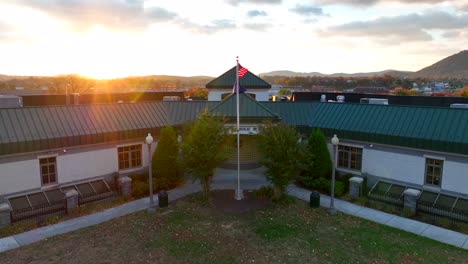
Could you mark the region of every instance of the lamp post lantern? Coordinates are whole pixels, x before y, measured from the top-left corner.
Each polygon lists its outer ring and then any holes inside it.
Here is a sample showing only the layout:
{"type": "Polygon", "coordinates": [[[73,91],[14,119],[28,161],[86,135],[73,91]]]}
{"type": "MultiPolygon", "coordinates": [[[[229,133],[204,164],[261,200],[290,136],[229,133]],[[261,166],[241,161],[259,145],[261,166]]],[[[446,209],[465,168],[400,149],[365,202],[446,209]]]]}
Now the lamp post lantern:
{"type": "Polygon", "coordinates": [[[150,202],[149,206],[147,210],[149,212],[155,212],[156,210],[154,203],[153,195],[153,191],[152,172],[152,154],[151,147],[153,142],[153,138],[151,135],[151,133],[148,133],[148,135],[146,138],[146,143],[148,147],[148,155],[149,159],[148,163],[149,171],[149,194],[150,202]]]}
{"type": "Polygon", "coordinates": [[[335,179],[335,170],[337,159],[337,148],[339,143],[339,139],[336,134],[335,134],[331,140],[331,142],[333,146],[333,151],[332,170],[332,178],[331,191],[330,206],[328,210],[328,212],[330,215],[334,215],[336,214],[336,210],[334,206],[334,199],[335,179]]]}

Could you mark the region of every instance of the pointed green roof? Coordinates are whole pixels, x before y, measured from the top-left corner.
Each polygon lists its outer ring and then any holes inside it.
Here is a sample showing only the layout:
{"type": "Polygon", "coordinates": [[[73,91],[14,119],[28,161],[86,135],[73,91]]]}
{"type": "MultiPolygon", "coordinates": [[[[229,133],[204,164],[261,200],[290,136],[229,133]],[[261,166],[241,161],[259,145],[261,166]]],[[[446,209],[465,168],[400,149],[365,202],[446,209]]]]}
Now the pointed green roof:
{"type": "MultiPolygon", "coordinates": [[[[239,114],[242,119],[269,119],[267,118],[275,119],[279,119],[278,115],[274,113],[266,107],[258,102],[247,94],[241,93],[239,96],[239,114]]],[[[236,98],[236,94],[231,94],[222,101],[209,110],[212,114],[220,116],[224,116],[228,118],[235,118],[237,115],[236,98]]]]}
{"type": "MultiPolygon", "coordinates": [[[[229,70],[220,76],[210,82],[206,84],[206,88],[211,89],[232,89],[236,78],[236,67],[234,67],[229,70]]],[[[247,89],[270,89],[271,85],[259,77],[249,71],[241,78],[239,78],[239,82],[241,87],[247,89]]]]}

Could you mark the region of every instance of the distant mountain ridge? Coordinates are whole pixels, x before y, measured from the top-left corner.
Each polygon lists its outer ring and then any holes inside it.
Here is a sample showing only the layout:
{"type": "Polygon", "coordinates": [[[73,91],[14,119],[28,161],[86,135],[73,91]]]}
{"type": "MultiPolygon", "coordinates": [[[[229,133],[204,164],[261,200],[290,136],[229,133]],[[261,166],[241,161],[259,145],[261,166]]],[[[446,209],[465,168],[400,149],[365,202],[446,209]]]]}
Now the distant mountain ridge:
{"type": "MultiPolygon", "coordinates": [[[[273,71],[259,74],[260,77],[265,76],[304,77],[310,77],[314,76],[323,77],[371,77],[388,75],[399,78],[426,78],[431,79],[450,78],[463,79],[468,80],[468,50],[464,50],[445,58],[427,67],[415,72],[408,71],[388,70],[374,72],[352,73],[341,73],[325,74],[318,72],[297,72],[286,70],[273,71]]],[[[181,81],[188,82],[193,84],[207,82],[211,81],[215,77],[205,76],[191,76],[187,77],[183,76],[159,75],[150,75],[146,76],[131,76],[106,80],[114,80],[130,78],[137,78],[158,79],[162,81],[167,80],[178,79],[181,81]]],[[[33,78],[45,78],[48,76],[17,76],[0,74],[0,82],[7,82],[13,80],[23,80],[33,78]]]]}
{"type": "Polygon", "coordinates": [[[445,58],[412,74],[411,77],[424,77],[426,78],[430,76],[433,78],[447,78],[468,79],[468,50],[463,50],[463,51],[445,58]]]}
{"type": "Polygon", "coordinates": [[[368,77],[388,75],[401,78],[426,78],[430,79],[449,78],[464,79],[468,80],[468,50],[463,50],[463,51],[445,58],[435,63],[416,72],[392,70],[387,70],[375,72],[359,73],[343,73],[325,74],[318,72],[311,72],[307,73],[303,72],[297,72],[285,70],[277,71],[273,71],[265,73],[261,73],[260,76],[265,76],[304,77],[310,77],[314,76],[321,77],[368,77]]]}
{"type": "Polygon", "coordinates": [[[259,74],[259,76],[274,76],[297,77],[314,77],[312,76],[321,77],[365,77],[380,76],[389,75],[402,78],[407,77],[414,72],[407,71],[387,70],[376,72],[351,73],[341,73],[325,74],[318,72],[311,72],[307,73],[303,72],[297,72],[285,70],[281,70],[279,71],[273,71],[259,74]]]}

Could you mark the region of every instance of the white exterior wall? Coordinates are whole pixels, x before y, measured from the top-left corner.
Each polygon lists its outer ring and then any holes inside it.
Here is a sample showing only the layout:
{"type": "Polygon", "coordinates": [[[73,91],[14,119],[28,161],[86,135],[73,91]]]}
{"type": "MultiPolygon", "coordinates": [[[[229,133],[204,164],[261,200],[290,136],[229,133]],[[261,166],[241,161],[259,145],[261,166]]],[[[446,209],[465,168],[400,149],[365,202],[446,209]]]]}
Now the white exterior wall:
{"type": "MultiPolygon", "coordinates": [[[[221,101],[222,95],[227,93],[231,93],[233,89],[210,89],[209,92],[208,97],[208,101],[221,101]]],[[[245,92],[248,93],[255,94],[257,102],[258,101],[269,101],[269,90],[263,89],[250,89],[245,92]]]]}
{"type": "Polygon", "coordinates": [[[228,93],[232,91],[226,90],[209,90],[208,99],[208,101],[221,101],[222,94],[228,93]]]}
{"type": "MultiPolygon", "coordinates": [[[[116,172],[123,173],[129,173],[140,170],[144,167],[148,166],[149,162],[148,148],[145,143],[134,142],[130,143],[120,144],[116,146],[109,146],[94,150],[72,153],[71,149],[66,153],[60,153],[56,156],[57,164],[57,184],[65,184],[71,182],[82,181],[87,179],[111,174],[116,172]],[[142,144],[142,166],[140,167],[119,171],[118,166],[118,147],[122,146],[142,144]]],[[[39,161],[40,154],[36,158],[27,160],[0,164],[0,195],[2,195],[42,188],[41,181],[39,161]]],[[[155,141],[152,145],[152,149],[153,155],[157,145],[155,141]]]]}
{"type": "Polygon", "coordinates": [[[27,161],[22,161],[0,164],[0,195],[17,192],[29,189],[37,188],[41,186],[41,182],[39,170],[39,164],[38,160],[25,160],[27,161]]]}
{"type": "Polygon", "coordinates": [[[368,149],[363,149],[362,164],[362,172],[381,177],[399,181],[422,185],[424,183],[425,163],[425,158],[422,156],[417,156],[391,152],[368,149]]]}
{"type": "Polygon", "coordinates": [[[57,167],[58,183],[62,184],[67,182],[83,180],[84,179],[112,173],[118,171],[118,156],[116,148],[108,148],[106,149],[84,152],[67,155],[61,155],[57,157],[57,167]]]}
{"type": "Polygon", "coordinates": [[[444,161],[442,177],[442,189],[461,193],[468,194],[468,162],[462,163],[463,162],[444,161]]]}

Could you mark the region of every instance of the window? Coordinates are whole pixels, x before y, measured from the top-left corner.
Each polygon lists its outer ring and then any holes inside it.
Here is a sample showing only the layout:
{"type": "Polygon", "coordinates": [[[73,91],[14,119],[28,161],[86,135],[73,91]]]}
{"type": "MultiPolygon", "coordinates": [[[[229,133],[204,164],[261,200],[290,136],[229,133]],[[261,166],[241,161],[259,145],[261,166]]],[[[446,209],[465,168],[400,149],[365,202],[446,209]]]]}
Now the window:
{"type": "Polygon", "coordinates": [[[127,169],[131,168],[140,167],[142,162],[141,159],[142,155],[141,153],[142,149],[142,145],[140,144],[138,145],[126,146],[122,147],[118,147],[118,152],[119,170],[127,169]]]}
{"type": "Polygon", "coordinates": [[[434,159],[430,158],[426,158],[426,164],[425,183],[427,184],[439,186],[441,185],[441,181],[443,166],[443,160],[434,159]]]}
{"type": "Polygon", "coordinates": [[[43,158],[39,159],[42,185],[45,185],[57,183],[57,179],[56,174],[57,176],[56,163],[56,157],[49,157],[47,158],[43,158]]]}
{"type": "Polygon", "coordinates": [[[362,158],[362,148],[347,146],[338,145],[338,167],[349,169],[357,170],[361,170],[362,158]]]}

